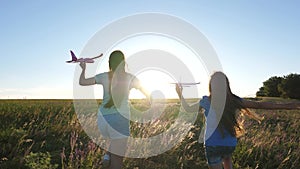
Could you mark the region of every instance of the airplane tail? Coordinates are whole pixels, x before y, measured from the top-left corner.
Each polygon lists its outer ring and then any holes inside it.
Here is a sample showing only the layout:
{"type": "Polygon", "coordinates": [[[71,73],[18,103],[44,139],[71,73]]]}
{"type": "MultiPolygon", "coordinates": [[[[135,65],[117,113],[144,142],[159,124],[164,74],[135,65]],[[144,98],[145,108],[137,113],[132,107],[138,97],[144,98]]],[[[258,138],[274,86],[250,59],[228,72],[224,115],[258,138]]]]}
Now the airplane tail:
{"type": "Polygon", "coordinates": [[[72,50],[70,50],[71,55],[72,59],[72,61],[77,61],[77,57],[76,56],[72,50]]]}

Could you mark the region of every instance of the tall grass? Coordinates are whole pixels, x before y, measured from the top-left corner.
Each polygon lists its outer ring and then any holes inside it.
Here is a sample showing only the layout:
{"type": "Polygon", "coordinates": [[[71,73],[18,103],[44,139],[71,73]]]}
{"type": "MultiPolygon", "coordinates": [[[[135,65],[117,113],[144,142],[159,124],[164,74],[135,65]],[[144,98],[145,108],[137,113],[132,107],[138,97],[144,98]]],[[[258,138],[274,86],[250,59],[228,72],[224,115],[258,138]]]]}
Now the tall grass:
{"type": "MultiPolygon", "coordinates": [[[[72,100],[0,100],[0,168],[97,168],[101,167],[101,159],[104,152],[99,146],[92,142],[82,129],[77,119],[72,100]]],[[[247,133],[239,139],[238,145],[233,157],[234,164],[235,168],[247,168],[251,169],[260,168],[300,168],[300,112],[295,110],[293,111],[256,111],[265,117],[264,121],[260,124],[252,120],[246,120],[245,125],[247,133]]],[[[176,146],[164,153],[153,157],[137,159],[126,158],[124,168],[133,169],[172,168],[176,169],[185,168],[207,168],[206,161],[204,155],[203,145],[198,143],[199,136],[202,125],[202,119],[199,115],[196,120],[195,124],[184,123],[183,126],[190,129],[186,136],[176,146]]],[[[148,123],[141,123],[131,122],[132,137],[150,137],[162,132],[169,128],[174,122],[178,116],[179,104],[174,100],[169,102],[165,108],[163,113],[159,118],[148,123]]],[[[145,105],[138,101],[132,103],[136,108],[145,109],[145,105]]],[[[176,139],[176,135],[165,140],[170,141],[176,139]]]]}

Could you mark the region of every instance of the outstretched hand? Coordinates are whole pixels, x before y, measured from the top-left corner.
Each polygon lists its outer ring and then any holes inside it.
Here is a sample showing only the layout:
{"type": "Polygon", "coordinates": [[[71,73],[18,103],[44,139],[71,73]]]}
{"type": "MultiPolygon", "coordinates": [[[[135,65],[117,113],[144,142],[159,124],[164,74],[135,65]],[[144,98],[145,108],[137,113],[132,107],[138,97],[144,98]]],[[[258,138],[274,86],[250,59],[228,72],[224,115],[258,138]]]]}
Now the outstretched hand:
{"type": "Polygon", "coordinates": [[[86,68],[86,63],[84,62],[80,62],[80,66],[84,71],[86,68]]]}

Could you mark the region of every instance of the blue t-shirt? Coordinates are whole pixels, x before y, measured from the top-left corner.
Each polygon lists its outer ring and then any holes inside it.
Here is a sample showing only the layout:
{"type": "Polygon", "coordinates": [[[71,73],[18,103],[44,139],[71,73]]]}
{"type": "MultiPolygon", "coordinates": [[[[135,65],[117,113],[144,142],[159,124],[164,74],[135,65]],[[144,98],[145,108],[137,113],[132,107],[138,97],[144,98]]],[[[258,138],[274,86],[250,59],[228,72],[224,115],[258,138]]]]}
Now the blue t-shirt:
{"type": "Polygon", "coordinates": [[[206,111],[204,111],[205,119],[205,127],[204,144],[207,146],[236,146],[237,142],[237,138],[236,137],[231,135],[229,132],[224,129],[224,137],[221,133],[217,127],[219,122],[216,119],[217,116],[215,111],[213,110],[210,111],[210,108],[211,104],[208,96],[203,96],[199,103],[201,107],[206,111]]]}

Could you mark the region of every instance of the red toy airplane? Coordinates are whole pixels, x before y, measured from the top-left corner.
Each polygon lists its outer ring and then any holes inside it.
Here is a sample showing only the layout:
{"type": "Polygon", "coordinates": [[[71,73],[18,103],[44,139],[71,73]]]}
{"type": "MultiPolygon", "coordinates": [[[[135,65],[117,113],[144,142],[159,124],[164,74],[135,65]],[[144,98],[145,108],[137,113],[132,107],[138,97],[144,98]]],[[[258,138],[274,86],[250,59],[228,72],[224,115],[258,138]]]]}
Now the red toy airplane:
{"type": "Polygon", "coordinates": [[[70,50],[71,55],[72,59],[73,60],[67,61],[65,62],[70,63],[74,63],[81,62],[90,63],[94,63],[94,59],[99,58],[104,55],[102,53],[98,56],[91,58],[81,58],[77,59],[76,55],[74,54],[72,50],[70,50]]]}

